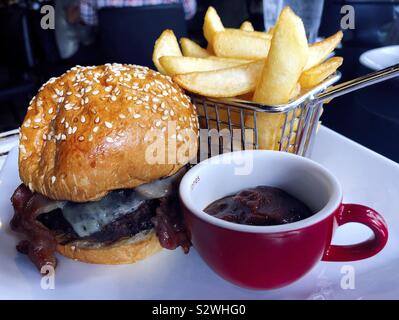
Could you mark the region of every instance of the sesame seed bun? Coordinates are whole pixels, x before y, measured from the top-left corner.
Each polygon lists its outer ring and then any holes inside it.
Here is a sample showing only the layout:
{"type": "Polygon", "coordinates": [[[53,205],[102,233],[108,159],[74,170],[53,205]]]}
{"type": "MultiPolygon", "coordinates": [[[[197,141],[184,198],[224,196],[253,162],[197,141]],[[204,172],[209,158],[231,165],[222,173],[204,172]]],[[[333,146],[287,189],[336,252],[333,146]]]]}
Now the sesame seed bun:
{"type": "Polygon", "coordinates": [[[189,156],[196,156],[197,144],[198,122],[195,108],[181,88],[168,77],[145,67],[131,65],[107,64],[102,66],[86,67],[74,67],[58,78],[53,78],[43,85],[28,107],[28,111],[21,128],[19,159],[19,171],[22,181],[32,190],[55,200],[65,200],[79,202],[99,200],[111,190],[135,187],[175,173],[190,160],[189,156]],[[165,137],[164,143],[166,157],[151,157],[150,147],[158,137],[165,137]],[[178,155],[182,149],[187,157],[178,155]],[[175,157],[169,158],[170,153],[175,157]]]}
{"type": "Polygon", "coordinates": [[[112,265],[121,264],[130,264],[146,258],[158,252],[162,249],[157,236],[154,230],[138,233],[132,238],[121,240],[112,245],[107,245],[107,246],[99,244],[98,246],[94,247],[87,246],[83,241],[78,241],[70,244],[57,246],[57,251],[65,257],[87,263],[100,264],[108,264],[112,265]]]}

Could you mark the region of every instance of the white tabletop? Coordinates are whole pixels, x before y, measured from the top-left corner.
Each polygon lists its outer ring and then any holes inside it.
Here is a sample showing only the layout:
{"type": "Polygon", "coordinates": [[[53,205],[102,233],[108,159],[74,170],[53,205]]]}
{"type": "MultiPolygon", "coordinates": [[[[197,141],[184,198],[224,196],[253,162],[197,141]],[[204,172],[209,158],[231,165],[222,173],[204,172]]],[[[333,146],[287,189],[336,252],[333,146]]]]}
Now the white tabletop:
{"type": "MultiPolygon", "coordinates": [[[[0,176],[0,221],[4,223],[0,230],[0,298],[71,299],[251,299],[386,299],[399,298],[399,235],[399,182],[399,165],[345,138],[322,126],[318,134],[313,157],[336,175],[343,186],[346,202],[358,202],[372,207],[383,215],[389,226],[389,240],[385,249],[376,256],[362,261],[346,263],[321,262],[306,276],[290,286],[281,289],[269,291],[251,291],[234,286],[220,278],[208,268],[193,248],[187,256],[179,250],[172,251],[164,250],[160,253],[134,265],[118,266],[102,266],[85,264],[65,259],[61,257],[56,272],[55,290],[43,290],[40,285],[41,277],[25,256],[17,254],[15,250],[16,238],[7,226],[12,213],[9,197],[19,182],[17,175],[16,153],[12,152],[0,176]],[[355,273],[355,290],[345,290],[341,288],[342,272],[349,266],[355,273]]],[[[354,224],[348,224],[338,230],[334,239],[335,243],[353,243],[365,239],[371,234],[365,227],[354,224]]]]}

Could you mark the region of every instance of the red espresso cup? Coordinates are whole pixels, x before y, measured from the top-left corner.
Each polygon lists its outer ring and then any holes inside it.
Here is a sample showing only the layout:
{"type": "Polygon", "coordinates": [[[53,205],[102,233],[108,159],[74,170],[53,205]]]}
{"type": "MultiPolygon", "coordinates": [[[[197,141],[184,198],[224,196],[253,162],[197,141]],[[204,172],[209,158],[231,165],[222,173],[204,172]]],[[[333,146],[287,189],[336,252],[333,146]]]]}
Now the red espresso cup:
{"type": "Polygon", "coordinates": [[[272,289],[288,285],[302,277],[319,261],[354,261],[372,257],[384,248],[388,238],[388,231],[384,219],[373,209],[357,204],[342,204],[342,188],[335,177],[323,167],[312,160],[282,152],[257,150],[228,153],[206,160],[189,170],[180,183],[180,198],[188,229],[193,245],[207,264],[218,274],[225,279],[239,286],[255,289],[272,289]],[[212,216],[202,211],[211,203],[221,198],[247,188],[255,187],[261,185],[272,186],[281,188],[306,204],[315,214],[309,218],[293,223],[275,226],[255,226],[235,224],[212,216]],[[350,222],[362,223],[373,231],[374,236],[365,242],[349,245],[331,245],[335,228],[350,222]]]}

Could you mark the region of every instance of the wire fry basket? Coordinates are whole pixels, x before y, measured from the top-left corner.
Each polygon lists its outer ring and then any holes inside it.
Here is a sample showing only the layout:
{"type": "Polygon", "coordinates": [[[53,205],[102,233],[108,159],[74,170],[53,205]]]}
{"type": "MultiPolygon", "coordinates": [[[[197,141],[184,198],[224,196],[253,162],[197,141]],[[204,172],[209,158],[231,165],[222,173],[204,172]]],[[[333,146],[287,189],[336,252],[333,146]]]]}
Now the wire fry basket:
{"type": "Polygon", "coordinates": [[[313,97],[323,92],[340,79],[341,74],[337,72],[319,85],[288,104],[276,106],[268,106],[237,99],[222,99],[210,98],[191,94],[192,102],[196,105],[199,118],[200,128],[206,130],[200,130],[199,153],[199,161],[215,155],[233,151],[244,150],[263,149],[284,151],[307,157],[311,154],[313,143],[319,124],[319,120],[323,110],[323,103],[312,99],[313,97]]]}

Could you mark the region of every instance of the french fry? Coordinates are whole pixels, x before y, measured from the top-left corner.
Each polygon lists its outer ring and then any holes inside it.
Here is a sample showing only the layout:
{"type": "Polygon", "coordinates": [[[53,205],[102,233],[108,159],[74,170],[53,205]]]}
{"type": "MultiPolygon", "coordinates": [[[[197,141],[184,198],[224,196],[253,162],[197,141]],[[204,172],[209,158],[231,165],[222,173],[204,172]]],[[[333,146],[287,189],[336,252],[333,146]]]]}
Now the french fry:
{"type": "Polygon", "coordinates": [[[245,21],[241,24],[240,29],[240,30],[249,31],[255,31],[253,26],[251,22],[249,21],[245,21]]]}
{"type": "Polygon", "coordinates": [[[152,61],[160,73],[166,74],[166,71],[162,67],[158,59],[163,56],[182,56],[180,48],[175,35],[172,30],[166,29],[162,33],[155,43],[154,47],[152,61]]]}
{"type": "Polygon", "coordinates": [[[285,7],[279,17],[275,29],[271,44],[269,55],[267,60],[254,96],[254,101],[268,105],[273,105],[284,104],[288,102],[292,93],[296,86],[304,67],[308,60],[309,50],[304,26],[302,21],[289,7],[285,7]]]}
{"type": "Polygon", "coordinates": [[[208,43],[207,48],[208,49],[206,49],[208,53],[212,56],[216,55],[215,54],[214,49],[213,51],[213,47],[211,43],[208,43]]]}
{"type": "Polygon", "coordinates": [[[207,59],[222,61],[232,62],[236,62],[238,65],[238,62],[241,62],[241,64],[245,64],[248,63],[253,62],[256,60],[241,59],[227,58],[215,56],[209,56],[207,59]]]}
{"type": "Polygon", "coordinates": [[[224,27],[219,16],[216,11],[212,6],[210,6],[207,11],[205,15],[203,29],[204,36],[208,42],[208,46],[210,47],[210,52],[213,52],[212,48],[213,40],[214,36],[219,32],[224,31],[224,27]]]}
{"type": "Polygon", "coordinates": [[[184,37],[180,39],[180,42],[182,50],[184,56],[190,57],[205,58],[210,56],[209,52],[190,39],[184,37]]]}
{"type": "Polygon", "coordinates": [[[301,88],[302,90],[301,84],[298,82],[293,91],[292,91],[290,95],[290,99],[289,100],[291,101],[298,97],[301,93],[301,88]]]}
{"type": "Polygon", "coordinates": [[[302,73],[299,81],[302,87],[306,89],[312,88],[319,84],[331,75],[336,72],[336,71],[343,63],[343,57],[333,57],[325,62],[310,69],[302,73]]]}
{"type": "Polygon", "coordinates": [[[246,59],[253,60],[264,59],[268,56],[270,45],[270,40],[251,36],[244,34],[249,32],[240,31],[243,33],[232,32],[230,31],[218,32],[214,37],[213,44],[213,48],[217,56],[230,58],[241,59],[246,59]]]}
{"type": "Polygon", "coordinates": [[[275,27],[272,26],[272,28],[271,26],[267,32],[267,34],[269,34],[271,36],[275,35],[274,34],[275,27]]]}
{"type": "Polygon", "coordinates": [[[221,60],[201,58],[185,57],[168,56],[164,56],[160,58],[161,65],[168,75],[172,76],[178,74],[182,74],[194,72],[203,72],[223,69],[240,65],[245,63],[240,60],[235,60],[231,59],[221,60]]]}
{"type": "Polygon", "coordinates": [[[251,31],[247,31],[239,29],[227,28],[222,32],[224,32],[234,34],[235,34],[238,36],[248,36],[257,37],[262,39],[271,40],[272,37],[271,34],[267,33],[268,32],[251,31]]]}
{"type": "Polygon", "coordinates": [[[191,92],[210,97],[234,97],[240,95],[245,94],[254,90],[259,79],[264,63],[263,59],[250,63],[230,68],[213,71],[203,72],[196,72],[185,74],[176,75],[173,78],[175,82],[185,89],[191,92]]]}
{"type": "MultiPolygon", "coordinates": [[[[261,78],[254,95],[254,101],[268,105],[286,104],[295,95],[298,88],[297,83],[308,58],[308,45],[305,30],[302,22],[289,7],[285,7],[280,15],[275,28],[270,50],[261,78]]],[[[257,124],[259,141],[258,142],[260,149],[280,150],[279,142],[282,134],[282,128],[284,124],[285,115],[281,113],[260,113],[257,118],[257,124]]],[[[245,123],[249,126],[254,125],[252,118],[247,118],[245,123]]]]}
{"type": "Polygon", "coordinates": [[[323,62],[334,50],[338,45],[341,41],[343,37],[342,31],[340,31],[335,34],[319,42],[313,44],[309,46],[309,57],[306,65],[304,69],[305,71],[310,69],[315,66],[323,62]]]}

